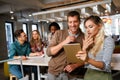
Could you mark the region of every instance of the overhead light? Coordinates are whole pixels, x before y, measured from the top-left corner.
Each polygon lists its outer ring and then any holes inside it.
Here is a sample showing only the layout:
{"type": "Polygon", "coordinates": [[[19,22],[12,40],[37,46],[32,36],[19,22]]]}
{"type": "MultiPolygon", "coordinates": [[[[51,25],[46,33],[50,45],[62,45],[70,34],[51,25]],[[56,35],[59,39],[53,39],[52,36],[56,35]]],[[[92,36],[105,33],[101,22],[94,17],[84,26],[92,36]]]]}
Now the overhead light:
{"type": "Polygon", "coordinates": [[[116,14],[120,13],[118,12],[120,11],[116,11],[116,14]]]}
{"type": "Polygon", "coordinates": [[[36,21],[39,22],[40,22],[40,20],[36,21]]]}
{"type": "Polygon", "coordinates": [[[108,16],[109,15],[109,11],[107,10],[105,10],[105,15],[108,16]]]}
{"type": "Polygon", "coordinates": [[[46,21],[46,23],[49,23],[49,21],[46,21]]]}
{"type": "Polygon", "coordinates": [[[14,13],[13,9],[14,10],[12,5],[10,5],[10,14],[13,14],[14,13]]]}
{"type": "Polygon", "coordinates": [[[102,12],[99,14],[102,16],[104,16],[104,13],[102,12]]]}
{"type": "Polygon", "coordinates": [[[14,18],[14,16],[11,16],[12,21],[14,18]]]}
{"type": "Polygon", "coordinates": [[[29,14],[29,18],[30,17],[33,15],[29,14]]]}
{"type": "Polygon", "coordinates": [[[13,14],[15,12],[11,10],[10,9],[10,14],[13,14]]]}
{"type": "Polygon", "coordinates": [[[111,13],[111,4],[106,4],[106,8],[109,13],[111,13]]]}

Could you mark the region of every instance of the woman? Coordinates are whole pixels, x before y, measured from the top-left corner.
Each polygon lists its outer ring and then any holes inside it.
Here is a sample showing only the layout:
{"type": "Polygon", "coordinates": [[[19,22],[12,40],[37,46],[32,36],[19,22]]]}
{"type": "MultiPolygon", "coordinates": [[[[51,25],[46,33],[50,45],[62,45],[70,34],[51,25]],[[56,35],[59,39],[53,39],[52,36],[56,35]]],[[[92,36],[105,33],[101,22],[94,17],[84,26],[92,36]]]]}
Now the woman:
{"type": "Polygon", "coordinates": [[[43,53],[43,46],[42,42],[39,31],[38,30],[34,30],[33,32],[32,30],[32,36],[30,42],[32,53],[31,52],[30,56],[39,56],[43,55],[44,51],[43,53]]]}
{"type": "Polygon", "coordinates": [[[50,33],[48,35],[48,44],[49,44],[54,34],[57,30],[60,30],[60,27],[58,23],[54,22],[53,22],[49,25],[49,29],[50,33]]]}
{"type": "Polygon", "coordinates": [[[110,63],[111,65],[111,59],[114,48],[115,47],[113,39],[112,40],[111,36],[105,36],[104,33],[104,28],[102,20],[97,16],[91,16],[87,18],[84,23],[86,30],[86,35],[84,41],[83,39],[83,44],[82,51],[79,51],[76,55],[76,57],[84,61],[85,62],[85,66],[88,68],[86,73],[84,77],[84,80],[112,80],[111,73],[111,68],[110,63]]]}

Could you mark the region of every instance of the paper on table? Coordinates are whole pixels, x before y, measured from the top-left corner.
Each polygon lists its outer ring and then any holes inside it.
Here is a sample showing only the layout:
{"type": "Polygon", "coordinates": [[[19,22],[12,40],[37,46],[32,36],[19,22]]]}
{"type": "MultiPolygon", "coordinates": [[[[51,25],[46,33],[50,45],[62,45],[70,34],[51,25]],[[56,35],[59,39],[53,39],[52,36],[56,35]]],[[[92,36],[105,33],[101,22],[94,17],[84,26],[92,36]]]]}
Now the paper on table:
{"type": "Polygon", "coordinates": [[[39,56],[31,56],[27,57],[28,59],[33,58],[38,58],[36,57],[41,58],[45,57],[45,54],[43,54],[39,56]]]}

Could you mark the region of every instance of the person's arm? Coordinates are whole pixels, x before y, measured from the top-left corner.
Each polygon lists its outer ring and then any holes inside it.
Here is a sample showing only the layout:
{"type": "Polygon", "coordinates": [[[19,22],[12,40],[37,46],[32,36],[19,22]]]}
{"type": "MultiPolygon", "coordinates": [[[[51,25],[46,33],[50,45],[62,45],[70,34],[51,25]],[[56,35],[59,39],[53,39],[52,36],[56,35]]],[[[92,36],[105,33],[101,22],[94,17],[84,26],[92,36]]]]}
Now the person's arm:
{"type": "Polygon", "coordinates": [[[110,64],[112,56],[113,51],[115,46],[113,39],[111,37],[107,37],[104,42],[103,51],[103,53],[102,58],[99,58],[100,57],[102,56],[97,56],[96,59],[92,59],[88,57],[87,54],[89,54],[84,51],[79,51],[77,55],[76,54],[77,58],[78,58],[82,59],[86,62],[96,67],[97,68],[101,69],[105,71],[109,71],[110,69],[110,64]],[[86,57],[87,56],[87,59],[86,57]],[[84,57],[84,58],[83,59],[83,57],[84,57]],[[85,61],[85,59],[86,59],[86,60],[85,61]],[[97,58],[97,57],[98,57],[98,58],[97,58]]]}
{"type": "Polygon", "coordinates": [[[39,52],[36,52],[32,53],[32,52],[28,55],[30,56],[39,56],[43,55],[43,51],[39,52]]]}
{"type": "Polygon", "coordinates": [[[77,55],[76,53],[76,56],[77,58],[82,60],[86,63],[90,64],[98,68],[103,69],[104,67],[104,63],[101,61],[97,61],[91,58],[89,58],[87,54],[89,54],[85,51],[79,51],[77,55]]]}
{"type": "Polygon", "coordinates": [[[16,53],[15,47],[13,42],[10,46],[9,53],[8,57],[11,59],[13,59],[18,57],[20,57],[15,55],[16,53]]]}
{"type": "Polygon", "coordinates": [[[64,70],[65,71],[69,72],[69,73],[75,70],[75,69],[84,65],[84,63],[79,64],[77,63],[75,64],[70,64],[65,67],[64,70]]]}
{"type": "Polygon", "coordinates": [[[51,55],[56,55],[63,47],[63,45],[67,43],[65,39],[64,41],[55,46],[54,46],[50,48],[51,50],[51,55]]]}
{"type": "Polygon", "coordinates": [[[99,58],[95,61],[90,59],[88,62],[89,63],[96,67],[97,67],[104,70],[105,71],[109,71],[111,67],[110,66],[111,61],[112,57],[112,54],[114,50],[115,44],[114,45],[114,40],[110,37],[106,37],[104,42],[103,51],[103,57],[100,61],[99,59],[101,58],[99,58]],[[98,65],[99,65],[99,66],[98,67],[98,65]]]}
{"type": "Polygon", "coordinates": [[[32,52],[28,55],[31,56],[37,56],[39,54],[35,53],[32,53],[32,52]]]}
{"type": "Polygon", "coordinates": [[[15,59],[22,58],[22,60],[24,60],[28,59],[24,56],[16,56],[16,50],[14,44],[11,44],[10,46],[9,55],[10,60],[11,59],[15,59]]]}
{"type": "Polygon", "coordinates": [[[14,56],[14,59],[18,59],[21,58],[22,60],[26,60],[29,59],[25,56],[14,56]]]}
{"type": "Polygon", "coordinates": [[[52,55],[56,55],[63,47],[65,44],[72,42],[74,42],[75,38],[76,37],[70,36],[68,36],[64,41],[55,46],[51,47],[51,53],[52,55]]]}
{"type": "Polygon", "coordinates": [[[48,45],[47,52],[46,52],[48,56],[52,56],[57,54],[63,47],[63,45],[71,42],[74,42],[75,38],[76,37],[70,36],[69,36],[63,41],[59,43],[58,42],[59,36],[60,38],[59,32],[55,32],[55,33],[52,39],[50,44],[48,45]]]}
{"type": "Polygon", "coordinates": [[[100,61],[97,61],[93,59],[89,58],[87,62],[86,60],[86,62],[96,67],[97,68],[104,69],[104,62],[100,61]]]}

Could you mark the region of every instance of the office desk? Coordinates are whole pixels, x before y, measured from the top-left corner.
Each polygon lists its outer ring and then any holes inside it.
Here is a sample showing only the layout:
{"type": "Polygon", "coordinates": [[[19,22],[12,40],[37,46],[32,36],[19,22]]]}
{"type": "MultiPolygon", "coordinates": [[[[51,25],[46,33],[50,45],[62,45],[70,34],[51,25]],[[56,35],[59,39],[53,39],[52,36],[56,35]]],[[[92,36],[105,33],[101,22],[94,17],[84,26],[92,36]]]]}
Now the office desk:
{"type": "Polygon", "coordinates": [[[120,53],[118,54],[112,54],[112,63],[111,64],[112,70],[120,70],[120,53]]]}
{"type": "Polygon", "coordinates": [[[120,53],[116,53],[118,54],[113,54],[112,57],[112,61],[111,66],[112,70],[116,70],[119,71],[111,75],[114,76],[112,77],[119,75],[120,73],[120,53]]]}
{"type": "MultiPolygon", "coordinates": [[[[28,60],[22,60],[22,64],[24,65],[37,66],[37,69],[38,73],[37,71],[38,75],[38,80],[40,80],[41,79],[40,74],[40,68],[38,67],[43,66],[48,66],[48,62],[50,59],[51,58],[46,56],[44,57],[37,56],[35,57],[28,57],[28,60]]],[[[120,54],[113,54],[112,57],[112,63],[111,64],[112,70],[116,70],[120,71],[120,54]]],[[[8,64],[11,64],[20,65],[20,61],[19,60],[15,60],[13,61],[9,61],[8,64]]],[[[114,75],[116,75],[115,73],[114,75]]],[[[118,74],[118,73],[117,72],[117,74],[118,74]]]]}
{"type": "MultiPolygon", "coordinates": [[[[37,66],[37,68],[38,80],[41,80],[40,73],[40,68],[38,67],[43,66],[48,66],[48,62],[50,59],[50,57],[44,56],[46,57],[36,56],[34,57],[28,57],[28,60],[22,60],[22,64],[25,65],[33,66],[37,66]]],[[[13,61],[9,61],[8,64],[11,64],[20,65],[20,61],[19,60],[15,60],[13,61]]]]}

